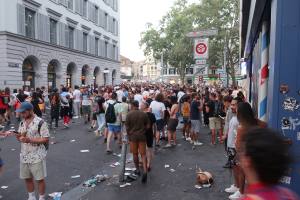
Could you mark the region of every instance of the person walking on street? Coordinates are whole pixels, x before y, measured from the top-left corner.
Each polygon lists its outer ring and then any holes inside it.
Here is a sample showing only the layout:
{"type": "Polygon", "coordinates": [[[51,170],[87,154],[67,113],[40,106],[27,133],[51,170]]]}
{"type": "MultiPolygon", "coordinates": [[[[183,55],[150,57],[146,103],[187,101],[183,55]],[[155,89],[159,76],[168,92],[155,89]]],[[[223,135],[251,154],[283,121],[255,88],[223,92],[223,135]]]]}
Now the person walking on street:
{"type": "Polygon", "coordinates": [[[96,108],[94,107],[93,109],[96,114],[97,123],[98,127],[96,131],[95,132],[96,136],[102,136],[103,134],[104,129],[105,125],[105,111],[104,106],[105,100],[102,96],[100,92],[100,94],[98,93],[95,98],[94,101],[93,105],[97,107],[96,108]]]}
{"type": "Polygon", "coordinates": [[[18,134],[16,134],[17,140],[21,142],[20,165],[20,178],[25,180],[27,190],[29,196],[28,200],[36,200],[35,193],[34,181],[37,181],[38,185],[39,196],[39,200],[46,200],[45,193],[46,187],[45,178],[47,177],[46,164],[46,159],[47,151],[46,147],[49,141],[50,134],[46,123],[40,118],[35,115],[33,111],[33,107],[31,103],[27,102],[23,102],[20,107],[16,112],[21,113],[22,120],[19,125],[18,134]]]}
{"type": "Polygon", "coordinates": [[[70,95],[67,91],[67,88],[63,87],[62,89],[62,93],[60,95],[61,110],[61,114],[63,119],[63,125],[67,128],[69,127],[70,119],[69,112],[70,112],[69,110],[70,106],[69,101],[70,95]]]}
{"type": "Polygon", "coordinates": [[[210,96],[210,100],[206,105],[206,112],[208,113],[209,119],[209,125],[211,132],[211,143],[212,145],[216,145],[216,132],[221,130],[221,121],[218,115],[218,103],[216,100],[216,95],[215,93],[211,93],[210,96]]]}
{"type": "Polygon", "coordinates": [[[117,100],[117,95],[114,91],[111,96],[111,99],[107,101],[105,106],[106,110],[105,117],[108,127],[107,146],[107,153],[112,153],[112,151],[110,145],[111,141],[113,136],[117,138],[119,145],[121,145],[122,144],[121,139],[121,105],[117,100]]]}
{"type": "Polygon", "coordinates": [[[155,100],[151,102],[150,107],[150,111],[155,115],[156,121],[156,129],[157,127],[156,134],[156,146],[159,146],[160,134],[160,133],[164,131],[164,128],[165,124],[163,118],[164,120],[164,113],[166,109],[166,108],[163,102],[164,98],[163,94],[162,93],[158,93],[160,94],[157,94],[155,100]]]}
{"type": "Polygon", "coordinates": [[[58,90],[59,89],[55,88],[50,96],[50,115],[51,119],[50,124],[50,130],[52,127],[53,122],[55,119],[55,128],[58,128],[59,115],[60,109],[60,97],[58,91],[58,90]]]}
{"type": "Polygon", "coordinates": [[[130,145],[130,150],[133,155],[134,162],[136,169],[136,174],[140,175],[139,164],[139,153],[141,157],[142,158],[143,168],[142,183],[146,183],[147,181],[147,174],[148,170],[147,167],[146,146],[146,131],[150,126],[149,120],[147,114],[139,110],[139,102],[134,100],[131,104],[131,110],[128,114],[126,120],[126,128],[130,145]]]}
{"type": "Polygon", "coordinates": [[[156,120],[154,114],[149,111],[149,105],[147,102],[143,102],[141,106],[141,111],[145,112],[147,114],[149,121],[149,126],[147,127],[146,134],[146,143],[147,143],[146,147],[147,165],[148,173],[151,169],[151,166],[153,158],[153,143],[156,130],[156,123],[155,125],[156,120]]]}
{"type": "Polygon", "coordinates": [[[85,125],[86,124],[90,121],[91,109],[91,104],[92,104],[90,92],[88,91],[88,87],[84,87],[83,90],[83,92],[81,96],[82,100],[81,102],[82,104],[82,112],[84,120],[85,125]]]}
{"type": "Polygon", "coordinates": [[[74,100],[73,99],[74,115],[74,119],[75,119],[80,117],[81,97],[81,93],[79,89],[79,85],[78,87],[76,84],[75,89],[73,92],[73,96],[74,100]]]}
{"type": "Polygon", "coordinates": [[[198,141],[198,137],[200,133],[201,125],[200,117],[200,113],[202,110],[202,105],[200,104],[200,100],[197,95],[198,94],[194,93],[192,95],[192,99],[193,99],[191,103],[191,115],[190,113],[191,119],[191,140],[193,145],[198,146],[202,145],[203,144],[198,141]]]}
{"type": "Polygon", "coordinates": [[[173,145],[176,145],[176,131],[178,124],[179,111],[179,107],[178,103],[177,98],[176,96],[171,96],[170,99],[172,106],[170,110],[169,109],[170,115],[170,116],[167,127],[168,133],[168,145],[167,143],[166,147],[171,147],[172,145],[172,139],[173,141],[173,145]]]}

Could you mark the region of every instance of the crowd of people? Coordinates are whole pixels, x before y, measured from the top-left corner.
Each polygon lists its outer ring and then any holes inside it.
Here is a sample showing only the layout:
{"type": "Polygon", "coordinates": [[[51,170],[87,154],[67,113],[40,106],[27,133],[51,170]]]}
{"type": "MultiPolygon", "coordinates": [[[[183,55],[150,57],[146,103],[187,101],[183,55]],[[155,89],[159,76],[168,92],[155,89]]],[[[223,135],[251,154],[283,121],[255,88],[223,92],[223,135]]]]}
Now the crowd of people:
{"type": "MultiPolygon", "coordinates": [[[[72,128],[71,120],[80,120],[94,131],[97,137],[103,137],[103,141],[106,145],[106,151],[108,155],[117,150],[112,148],[112,142],[116,141],[121,147],[124,137],[128,138],[136,169],[135,173],[142,176],[142,182],[147,183],[147,175],[151,170],[153,155],[153,149],[160,147],[167,148],[176,147],[178,132],[182,133],[182,139],[186,141],[195,147],[203,145],[201,135],[202,126],[209,127],[211,136],[210,145],[224,145],[228,160],[223,166],[233,171],[234,177],[234,183],[224,191],[231,194],[228,199],[245,199],[249,200],[270,199],[279,200],[283,196],[288,196],[290,200],[298,198],[288,190],[276,186],[287,168],[290,161],[287,151],[287,147],[282,143],[283,139],[275,132],[266,128],[267,124],[257,119],[251,106],[246,99],[246,94],[239,88],[222,88],[215,86],[185,86],[162,84],[139,84],[127,83],[116,86],[106,86],[94,88],[90,86],[75,86],[74,89],[62,86],[48,90],[44,87],[31,90],[27,87],[12,91],[8,88],[0,92],[0,118],[1,130],[15,118],[21,122],[17,131],[1,131],[2,136],[16,135],[17,139],[21,142],[20,173],[20,178],[25,180],[30,200],[35,200],[34,191],[34,181],[38,181],[40,200],[45,200],[46,156],[50,134],[48,129],[58,129],[61,118],[64,129],[72,128]],[[182,122],[182,130],[177,129],[182,122]],[[140,170],[140,157],[142,165],[142,170],[140,170]]],[[[0,170],[4,164],[0,158],[0,170]]]]}

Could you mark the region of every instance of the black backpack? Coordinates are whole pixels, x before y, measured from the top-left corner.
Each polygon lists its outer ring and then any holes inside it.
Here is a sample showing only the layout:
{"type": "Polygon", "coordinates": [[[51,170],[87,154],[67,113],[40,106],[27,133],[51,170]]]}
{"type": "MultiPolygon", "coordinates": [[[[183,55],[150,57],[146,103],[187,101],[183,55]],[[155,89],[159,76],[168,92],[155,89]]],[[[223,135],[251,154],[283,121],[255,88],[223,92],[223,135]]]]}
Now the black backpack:
{"type": "MultiPolygon", "coordinates": [[[[44,123],[46,122],[44,120],[40,120],[39,124],[38,125],[38,132],[41,136],[40,131],[43,124],[44,123]]],[[[48,151],[49,147],[49,139],[48,142],[47,142],[43,144],[40,145],[44,145],[46,150],[48,151]]]]}
{"type": "Polygon", "coordinates": [[[106,123],[115,123],[117,121],[117,117],[116,115],[114,106],[118,103],[116,102],[113,104],[109,104],[105,114],[106,123]]]}

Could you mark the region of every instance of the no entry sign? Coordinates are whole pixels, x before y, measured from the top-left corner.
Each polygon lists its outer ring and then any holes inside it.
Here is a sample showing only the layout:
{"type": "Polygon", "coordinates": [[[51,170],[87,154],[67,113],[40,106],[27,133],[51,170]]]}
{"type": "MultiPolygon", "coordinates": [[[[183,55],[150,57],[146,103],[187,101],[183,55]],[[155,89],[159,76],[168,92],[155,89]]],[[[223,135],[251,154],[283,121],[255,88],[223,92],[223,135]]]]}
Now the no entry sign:
{"type": "Polygon", "coordinates": [[[194,58],[197,59],[208,59],[208,38],[206,39],[195,39],[194,54],[194,58]]]}

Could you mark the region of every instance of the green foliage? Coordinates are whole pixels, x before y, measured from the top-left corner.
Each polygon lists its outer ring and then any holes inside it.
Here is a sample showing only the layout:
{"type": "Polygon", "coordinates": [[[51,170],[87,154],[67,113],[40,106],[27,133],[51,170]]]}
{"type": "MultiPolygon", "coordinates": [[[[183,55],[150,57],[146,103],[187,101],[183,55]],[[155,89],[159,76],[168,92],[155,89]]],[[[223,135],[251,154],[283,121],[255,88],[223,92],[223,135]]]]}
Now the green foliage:
{"type": "Polygon", "coordinates": [[[193,43],[192,39],[186,37],[187,32],[215,28],[219,30],[219,35],[210,38],[210,44],[208,64],[220,67],[224,65],[224,49],[226,52],[226,70],[234,81],[235,79],[235,67],[239,60],[239,0],[203,0],[196,4],[188,4],[187,0],[177,0],[168,13],[162,18],[159,25],[156,29],[152,24],[148,24],[146,30],[141,35],[140,46],[143,47],[145,56],[153,56],[155,60],[160,60],[162,53],[164,56],[164,61],[170,65],[178,69],[182,80],[184,80],[185,74],[185,69],[194,63],[193,58],[193,43]]]}

